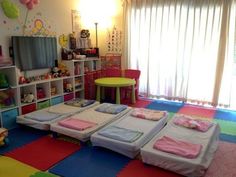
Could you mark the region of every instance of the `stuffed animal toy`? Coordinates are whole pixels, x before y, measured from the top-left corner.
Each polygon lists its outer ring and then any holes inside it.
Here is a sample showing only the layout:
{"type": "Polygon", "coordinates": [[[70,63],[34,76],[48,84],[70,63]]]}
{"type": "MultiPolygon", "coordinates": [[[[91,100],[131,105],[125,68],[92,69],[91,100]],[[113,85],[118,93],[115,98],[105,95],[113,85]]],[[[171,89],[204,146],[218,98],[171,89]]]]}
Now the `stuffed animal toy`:
{"type": "Polygon", "coordinates": [[[90,33],[89,30],[84,29],[82,30],[81,31],[81,36],[79,37],[84,38],[89,38],[90,37],[90,33]]]}
{"type": "Polygon", "coordinates": [[[72,92],[73,90],[72,84],[71,83],[67,83],[66,85],[65,92],[72,92]]]}
{"type": "Polygon", "coordinates": [[[64,76],[70,76],[70,74],[68,70],[66,65],[64,63],[60,62],[58,65],[58,67],[60,71],[61,77],[64,76]]]}
{"type": "Polygon", "coordinates": [[[6,91],[1,91],[0,94],[0,107],[6,107],[13,106],[15,104],[14,97],[14,92],[13,92],[10,90],[6,91]]]}
{"type": "Polygon", "coordinates": [[[51,71],[52,77],[52,78],[56,78],[60,77],[60,73],[61,73],[60,69],[57,67],[53,67],[51,71]]]}
{"type": "Polygon", "coordinates": [[[24,103],[32,103],[34,100],[34,96],[31,92],[30,94],[24,94],[22,101],[24,103]]]}

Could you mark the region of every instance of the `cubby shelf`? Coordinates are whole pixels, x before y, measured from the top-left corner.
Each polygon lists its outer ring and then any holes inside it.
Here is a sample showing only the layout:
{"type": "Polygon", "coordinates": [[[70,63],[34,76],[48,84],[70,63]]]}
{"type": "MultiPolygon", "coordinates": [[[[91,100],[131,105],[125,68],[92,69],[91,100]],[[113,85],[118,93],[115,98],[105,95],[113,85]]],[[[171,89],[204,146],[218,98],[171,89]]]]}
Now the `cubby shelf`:
{"type": "Polygon", "coordinates": [[[90,71],[101,70],[101,62],[99,58],[87,58],[82,60],[61,60],[67,67],[70,73],[70,76],[49,79],[34,81],[29,83],[23,84],[18,84],[19,77],[17,74],[17,70],[16,66],[10,66],[0,67],[0,73],[4,74],[7,78],[9,86],[8,88],[1,88],[0,91],[0,127],[11,129],[17,126],[16,121],[16,116],[27,113],[66,101],[67,101],[76,97],[84,98],[84,82],[85,70],[90,71]],[[9,107],[1,105],[4,100],[1,99],[7,97],[8,93],[12,93],[12,100],[14,100],[14,104],[9,105],[9,107]],[[29,97],[29,102],[23,102],[22,97],[27,95],[32,93],[33,97],[29,97]],[[70,88],[72,90],[66,90],[70,88]]]}

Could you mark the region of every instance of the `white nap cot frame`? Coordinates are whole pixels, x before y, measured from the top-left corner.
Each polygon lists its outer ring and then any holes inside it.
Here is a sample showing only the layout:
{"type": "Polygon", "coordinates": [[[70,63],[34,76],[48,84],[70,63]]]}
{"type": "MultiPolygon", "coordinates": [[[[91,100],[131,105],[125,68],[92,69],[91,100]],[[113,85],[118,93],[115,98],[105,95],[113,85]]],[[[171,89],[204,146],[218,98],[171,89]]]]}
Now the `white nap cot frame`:
{"type": "Polygon", "coordinates": [[[107,124],[108,124],[118,119],[130,111],[131,109],[132,108],[128,107],[124,110],[117,114],[114,114],[99,112],[94,109],[96,109],[101,106],[107,103],[103,103],[103,104],[98,105],[88,109],[82,112],[74,114],[73,117],[73,118],[77,118],[81,120],[92,122],[98,124],[90,128],[83,130],[77,130],[65,127],[58,124],[58,122],[53,122],[55,123],[51,124],[50,130],[56,133],[65,135],[79,140],[83,142],[85,142],[89,140],[91,135],[98,130],[107,124]]]}
{"type": "Polygon", "coordinates": [[[143,162],[152,165],[160,167],[177,173],[185,176],[192,177],[198,177],[203,176],[210,164],[213,158],[215,152],[218,146],[219,137],[220,131],[219,125],[213,122],[213,126],[205,132],[202,132],[195,130],[179,126],[174,124],[174,116],[161,131],[141,149],[141,157],[143,162]],[[167,136],[184,141],[196,144],[201,144],[202,148],[200,154],[196,158],[192,159],[187,158],[176,155],[158,150],[154,149],[153,147],[156,141],[163,136],[167,136]]]}
{"type": "Polygon", "coordinates": [[[94,102],[93,104],[83,107],[79,107],[67,105],[63,103],[62,103],[52,106],[36,111],[33,112],[36,113],[34,112],[40,113],[47,112],[59,114],[61,115],[52,120],[46,121],[42,121],[36,120],[29,118],[31,113],[26,114],[18,116],[17,115],[16,121],[17,123],[31,127],[42,130],[50,130],[50,128],[51,124],[64,118],[79,112],[81,112],[83,111],[99,104],[99,102],[94,102]]]}
{"type": "Polygon", "coordinates": [[[105,137],[99,134],[99,131],[94,133],[91,137],[91,141],[93,146],[98,146],[106,148],[124,155],[128,157],[133,158],[139,154],[140,150],[140,148],[144,145],[155,135],[164,127],[167,121],[168,114],[166,113],[164,117],[157,121],[150,120],[138,118],[131,116],[132,111],[129,112],[129,113],[125,115],[120,119],[108,125],[103,128],[104,129],[110,126],[115,126],[135,131],[138,131],[143,133],[136,141],[132,142],[126,142],[117,140],[110,138],[105,137]]]}

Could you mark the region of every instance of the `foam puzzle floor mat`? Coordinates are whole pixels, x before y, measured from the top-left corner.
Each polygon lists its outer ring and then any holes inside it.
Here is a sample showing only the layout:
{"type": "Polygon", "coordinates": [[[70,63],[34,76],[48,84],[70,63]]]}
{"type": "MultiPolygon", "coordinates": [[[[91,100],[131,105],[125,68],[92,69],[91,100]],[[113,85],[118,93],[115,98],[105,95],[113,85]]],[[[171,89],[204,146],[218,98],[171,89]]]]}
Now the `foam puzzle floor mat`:
{"type": "Polygon", "coordinates": [[[96,147],[87,146],[83,147],[77,152],[65,159],[49,170],[51,173],[67,177],[115,177],[120,170],[132,159],[129,159],[129,158],[119,154],[106,149],[97,147],[96,147]]]}
{"type": "Polygon", "coordinates": [[[41,138],[21,147],[9,152],[5,154],[7,156],[15,159],[32,166],[40,170],[47,170],[58,162],[80,149],[79,145],[64,141],[55,139],[48,136],[41,138]]]}

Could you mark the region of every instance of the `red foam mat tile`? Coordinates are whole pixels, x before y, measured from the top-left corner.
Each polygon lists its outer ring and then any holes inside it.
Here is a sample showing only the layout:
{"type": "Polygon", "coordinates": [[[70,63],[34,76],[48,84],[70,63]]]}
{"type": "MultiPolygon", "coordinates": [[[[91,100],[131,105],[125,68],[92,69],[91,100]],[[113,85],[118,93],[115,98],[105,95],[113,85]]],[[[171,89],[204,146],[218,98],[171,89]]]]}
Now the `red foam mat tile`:
{"type": "Polygon", "coordinates": [[[178,112],[178,113],[182,114],[193,115],[203,117],[209,118],[213,118],[215,114],[216,110],[212,108],[205,108],[197,106],[190,105],[186,105],[182,107],[178,112]]]}
{"type": "Polygon", "coordinates": [[[80,149],[80,145],[56,139],[46,136],[23,146],[7,153],[5,155],[10,157],[27,164],[36,168],[44,171],[48,169],[61,160],[62,160],[71,154],[80,149]]]}
{"type": "Polygon", "coordinates": [[[121,170],[117,176],[118,177],[183,177],[180,175],[163,169],[153,166],[142,163],[142,161],[138,160],[132,160],[126,167],[121,170]]]}

